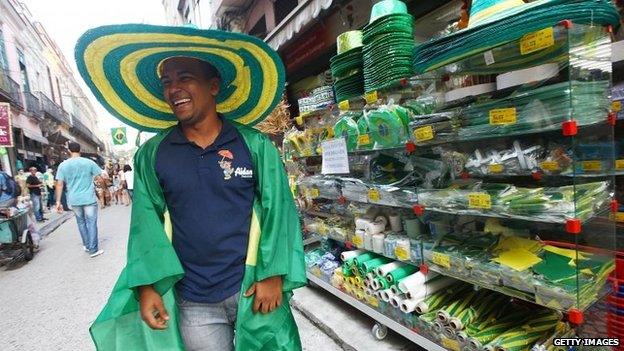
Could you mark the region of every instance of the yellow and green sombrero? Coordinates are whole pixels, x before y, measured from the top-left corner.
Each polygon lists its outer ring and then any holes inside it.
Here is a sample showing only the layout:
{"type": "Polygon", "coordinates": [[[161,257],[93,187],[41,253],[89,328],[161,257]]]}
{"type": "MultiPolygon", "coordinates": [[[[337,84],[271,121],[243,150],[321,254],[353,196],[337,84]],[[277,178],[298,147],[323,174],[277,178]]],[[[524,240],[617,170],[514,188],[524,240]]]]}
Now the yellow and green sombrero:
{"type": "Polygon", "coordinates": [[[76,45],[75,54],[78,70],[96,97],[109,112],[124,122],[140,130],[157,132],[178,122],[164,99],[158,72],[159,65],[168,58],[181,56],[195,58],[209,62],[219,71],[221,78],[221,88],[217,100],[217,110],[227,118],[248,125],[254,125],[263,120],[279,102],[284,88],[285,76],[283,64],[277,53],[258,38],[242,34],[215,30],[207,30],[188,27],[176,27],[135,24],[124,24],[99,27],[89,30],[80,37],[76,45]]]}

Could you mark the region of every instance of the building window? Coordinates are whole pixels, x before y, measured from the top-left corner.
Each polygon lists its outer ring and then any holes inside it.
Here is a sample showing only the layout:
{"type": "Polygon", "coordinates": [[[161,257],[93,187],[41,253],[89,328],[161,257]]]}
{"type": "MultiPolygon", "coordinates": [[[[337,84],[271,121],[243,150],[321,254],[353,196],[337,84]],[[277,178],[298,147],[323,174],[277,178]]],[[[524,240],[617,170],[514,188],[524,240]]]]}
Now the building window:
{"type": "Polygon", "coordinates": [[[55,96],[55,92],[53,84],[52,79],[51,73],[49,67],[46,67],[47,71],[48,79],[49,83],[50,93],[52,98],[52,102],[56,100],[55,96]]]}
{"type": "Polygon", "coordinates": [[[290,14],[290,12],[296,8],[298,4],[298,0],[278,0],[274,2],[275,23],[278,25],[290,14]]]}
{"type": "Polygon", "coordinates": [[[25,59],[23,52],[21,50],[17,50],[18,54],[18,58],[20,70],[20,78],[21,76],[23,90],[29,92],[30,90],[28,76],[25,59]]]}
{"type": "Polygon", "coordinates": [[[62,108],[63,106],[63,101],[61,89],[60,90],[60,85],[58,77],[56,77],[56,81],[58,92],[59,100],[59,104],[62,108]]]}
{"type": "Polygon", "coordinates": [[[8,63],[7,61],[5,48],[4,41],[4,36],[2,31],[0,28],[0,69],[7,69],[8,67],[8,63]]]}

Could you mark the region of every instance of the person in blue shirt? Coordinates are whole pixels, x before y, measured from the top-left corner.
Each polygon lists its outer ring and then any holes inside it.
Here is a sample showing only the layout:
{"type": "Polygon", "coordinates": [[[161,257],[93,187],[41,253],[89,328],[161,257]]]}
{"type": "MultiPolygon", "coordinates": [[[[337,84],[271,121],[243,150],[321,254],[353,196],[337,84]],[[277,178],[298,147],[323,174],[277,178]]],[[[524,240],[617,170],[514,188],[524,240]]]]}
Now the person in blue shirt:
{"type": "Polygon", "coordinates": [[[97,209],[98,206],[94,186],[94,177],[101,174],[102,171],[95,162],[87,158],[81,157],[80,152],[81,148],[79,143],[71,142],[69,148],[71,155],[70,159],[64,161],[59,165],[56,177],[57,181],[56,188],[56,208],[59,213],[63,213],[63,207],[61,200],[64,185],[67,184],[67,192],[68,202],[75,214],[79,230],[85,249],[92,258],[100,255],[105,252],[98,248],[97,209]]]}
{"type": "Polygon", "coordinates": [[[1,164],[0,165],[0,192],[1,190],[0,197],[0,208],[4,208],[14,206],[16,202],[15,196],[7,191],[8,187],[7,181],[9,177],[8,174],[3,171],[1,164]]]}

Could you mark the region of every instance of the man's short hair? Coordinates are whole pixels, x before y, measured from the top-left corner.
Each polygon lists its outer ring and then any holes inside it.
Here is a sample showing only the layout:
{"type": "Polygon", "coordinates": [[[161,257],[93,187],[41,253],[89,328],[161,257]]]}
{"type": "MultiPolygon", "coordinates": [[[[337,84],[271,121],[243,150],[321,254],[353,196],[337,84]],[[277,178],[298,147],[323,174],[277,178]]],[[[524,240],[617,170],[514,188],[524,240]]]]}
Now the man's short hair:
{"type": "Polygon", "coordinates": [[[211,64],[203,60],[197,60],[199,61],[206,79],[219,78],[220,78],[220,75],[218,70],[211,64]]]}
{"type": "Polygon", "coordinates": [[[70,142],[68,146],[69,150],[74,153],[79,153],[81,149],[81,147],[79,143],[74,142],[70,142]]]}

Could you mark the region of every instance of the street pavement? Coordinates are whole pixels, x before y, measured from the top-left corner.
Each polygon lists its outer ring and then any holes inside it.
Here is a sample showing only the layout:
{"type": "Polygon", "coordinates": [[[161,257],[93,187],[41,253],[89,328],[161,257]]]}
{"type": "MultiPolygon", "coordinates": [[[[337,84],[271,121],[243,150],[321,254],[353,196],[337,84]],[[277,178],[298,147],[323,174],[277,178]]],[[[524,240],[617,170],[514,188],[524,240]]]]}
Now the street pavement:
{"type": "MultiPolygon", "coordinates": [[[[43,228],[56,220],[68,220],[44,238],[40,245],[40,250],[30,262],[11,269],[0,268],[0,351],[94,350],[87,328],[94,320],[107,299],[119,273],[124,266],[130,213],[130,208],[121,205],[107,208],[99,211],[99,226],[100,248],[106,250],[103,255],[92,259],[83,250],[74,217],[61,218],[56,214],[46,214],[51,220],[38,227],[43,228]]],[[[328,335],[298,312],[294,312],[305,350],[323,350],[332,351],[343,350],[328,335]]]]}

